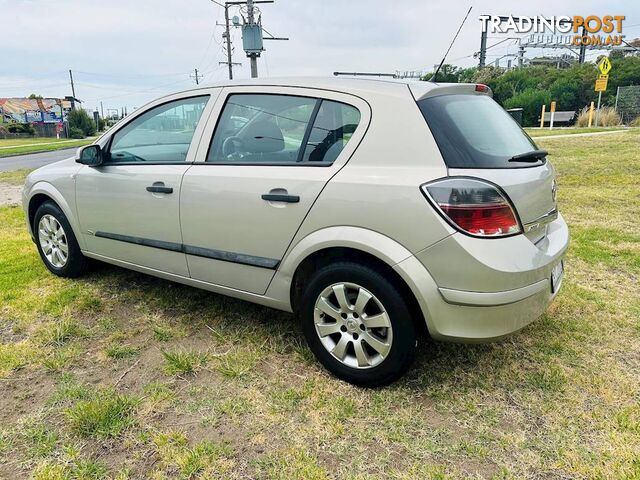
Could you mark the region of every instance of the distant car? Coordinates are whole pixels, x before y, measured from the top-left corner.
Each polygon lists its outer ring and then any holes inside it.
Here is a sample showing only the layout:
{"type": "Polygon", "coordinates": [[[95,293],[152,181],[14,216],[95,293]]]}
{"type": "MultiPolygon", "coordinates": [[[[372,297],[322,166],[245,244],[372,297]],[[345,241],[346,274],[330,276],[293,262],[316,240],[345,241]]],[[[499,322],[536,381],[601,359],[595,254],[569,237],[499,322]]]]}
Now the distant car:
{"type": "Polygon", "coordinates": [[[90,258],[298,314],[308,344],[319,361],[333,374],[352,383],[369,386],[386,384],[398,378],[411,364],[422,326],[434,339],[467,342],[494,340],[523,328],[543,312],[560,289],[569,230],[557,210],[555,173],[543,152],[492,98],[488,86],[469,84],[403,83],[340,78],[243,81],[194,89],[163,97],[136,111],[89,146],[78,149],[77,157],[44,167],[29,175],[24,189],[24,207],[32,235],[46,267],[57,276],[76,277],[83,272],[90,258]]]}

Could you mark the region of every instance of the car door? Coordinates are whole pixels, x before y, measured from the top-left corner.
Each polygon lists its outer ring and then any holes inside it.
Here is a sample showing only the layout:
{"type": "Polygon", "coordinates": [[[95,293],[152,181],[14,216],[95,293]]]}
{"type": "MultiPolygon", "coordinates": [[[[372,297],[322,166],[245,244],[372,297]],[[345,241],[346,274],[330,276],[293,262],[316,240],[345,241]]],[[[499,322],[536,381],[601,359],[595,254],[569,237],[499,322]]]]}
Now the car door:
{"type": "Polygon", "coordinates": [[[297,88],[269,87],[230,87],[222,92],[200,143],[195,163],[184,176],[181,197],[181,219],[183,239],[190,275],[196,279],[257,294],[264,293],[294,235],[326,183],[346,162],[362,138],[370,117],[368,105],[360,99],[346,94],[297,88]]]}
{"type": "Polygon", "coordinates": [[[179,213],[179,202],[182,177],[189,167],[194,157],[198,139],[203,129],[203,122],[213,105],[207,107],[209,100],[216,90],[166,98],[139,112],[112,134],[104,144],[104,162],[96,167],[84,166],[78,173],[76,179],[76,199],[79,221],[87,250],[94,254],[178,275],[188,276],[188,268],[182,248],[179,213]]]}

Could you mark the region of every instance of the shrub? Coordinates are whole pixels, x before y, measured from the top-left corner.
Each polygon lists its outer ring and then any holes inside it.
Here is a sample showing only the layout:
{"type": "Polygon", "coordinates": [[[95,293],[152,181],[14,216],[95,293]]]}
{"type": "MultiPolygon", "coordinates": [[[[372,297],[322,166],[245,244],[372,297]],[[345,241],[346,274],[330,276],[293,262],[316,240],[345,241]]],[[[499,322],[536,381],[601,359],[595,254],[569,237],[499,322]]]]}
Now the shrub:
{"type": "Polygon", "coordinates": [[[96,132],[96,128],[95,123],[93,120],[84,109],[79,108],[71,111],[67,116],[67,121],[68,119],[70,129],[76,128],[81,130],[84,136],[93,136],[96,132]]]}
{"type": "Polygon", "coordinates": [[[31,124],[25,123],[9,123],[7,126],[7,130],[11,133],[23,133],[31,135],[35,135],[35,130],[31,124]]]}
{"type": "MultiPolygon", "coordinates": [[[[603,127],[618,126],[622,124],[622,121],[620,116],[613,107],[601,107],[598,117],[598,127],[603,127]]],[[[580,112],[576,122],[576,126],[581,127],[588,127],[589,111],[589,107],[584,107],[580,112]]],[[[592,126],[595,126],[596,116],[596,110],[594,109],[592,121],[592,126]]]]}
{"type": "Polygon", "coordinates": [[[629,126],[634,127],[640,127],[640,116],[638,116],[629,123],[629,126]]]}
{"type": "MultiPolygon", "coordinates": [[[[613,107],[601,107],[598,117],[598,126],[608,127],[611,126],[618,126],[622,124],[622,120],[620,116],[613,107]]],[[[594,113],[594,122],[595,120],[595,111],[594,113]]]]}
{"type": "Polygon", "coordinates": [[[523,126],[530,126],[538,124],[538,118],[540,114],[542,105],[545,104],[550,105],[551,97],[548,91],[529,88],[515,95],[507,100],[504,105],[505,109],[523,107],[523,126]]]}
{"type": "Polygon", "coordinates": [[[584,107],[580,112],[576,120],[575,125],[575,126],[580,127],[588,127],[589,109],[588,107],[584,107]]]}
{"type": "Polygon", "coordinates": [[[82,130],[76,127],[70,127],[69,130],[69,137],[73,139],[81,139],[85,138],[85,135],[82,130]]]}

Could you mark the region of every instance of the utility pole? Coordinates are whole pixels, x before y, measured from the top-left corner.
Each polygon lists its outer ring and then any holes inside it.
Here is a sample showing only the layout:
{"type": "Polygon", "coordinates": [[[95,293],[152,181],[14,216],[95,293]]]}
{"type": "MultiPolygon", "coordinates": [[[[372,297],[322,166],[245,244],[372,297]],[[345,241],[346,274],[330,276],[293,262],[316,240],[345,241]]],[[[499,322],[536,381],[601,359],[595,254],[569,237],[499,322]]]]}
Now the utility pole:
{"type": "Polygon", "coordinates": [[[191,76],[191,78],[194,78],[196,85],[199,85],[199,79],[204,77],[201,75],[199,75],[198,70],[196,67],[194,70],[194,75],[191,76]]]}
{"type": "Polygon", "coordinates": [[[72,73],[72,71],[73,70],[69,69],[69,72],[71,87],[72,92],[73,100],[71,103],[72,107],[72,109],[75,108],[75,97],[76,99],[74,84],[72,73]]]}
{"type": "Polygon", "coordinates": [[[260,16],[256,19],[256,4],[263,4],[274,3],[276,0],[230,0],[223,3],[216,0],[210,0],[225,9],[225,18],[223,38],[226,45],[227,61],[218,63],[227,65],[229,74],[229,79],[233,79],[233,65],[241,65],[232,61],[231,26],[236,27],[242,27],[243,44],[243,48],[250,60],[251,70],[251,77],[255,79],[258,75],[257,70],[257,59],[264,50],[263,45],[263,40],[288,40],[288,38],[279,37],[275,37],[262,28],[260,16]],[[243,25],[240,25],[237,17],[233,17],[233,25],[230,25],[229,10],[230,7],[241,7],[246,5],[246,18],[243,25]],[[269,36],[262,36],[264,32],[269,36]]]}
{"type": "Polygon", "coordinates": [[[484,30],[481,33],[481,42],[479,54],[479,68],[484,68],[486,63],[487,38],[487,32],[488,31],[484,30]]]}
{"type": "Polygon", "coordinates": [[[232,58],[231,41],[229,19],[229,15],[228,8],[229,10],[229,5],[225,3],[224,7],[225,11],[225,34],[224,34],[226,41],[227,62],[228,68],[229,80],[233,79],[233,65],[232,58]]]}
{"type": "Polygon", "coordinates": [[[524,63],[525,48],[521,43],[519,46],[518,61],[518,65],[519,67],[523,67],[524,63]]]}
{"type": "Polygon", "coordinates": [[[224,8],[225,16],[225,22],[224,24],[225,30],[222,36],[225,43],[225,47],[227,59],[225,62],[219,62],[219,65],[226,64],[228,68],[228,76],[231,81],[233,78],[233,65],[242,65],[239,63],[234,63],[232,60],[232,52],[229,10],[230,6],[235,6],[245,3],[243,2],[229,2],[221,3],[216,0],[211,0],[211,1],[224,8]]]}
{"type": "MultiPolygon", "coordinates": [[[[253,52],[246,54],[249,56],[250,60],[251,74],[251,78],[258,78],[257,67],[257,58],[258,54],[253,52]]],[[[255,25],[254,16],[254,7],[253,0],[247,0],[247,15],[248,25],[255,25]]]]}
{"type": "MultiPolygon", "coordinates": [[[[581,42],[578,61],[581,64],[585,62],[586,52],[586,45],[582,42],[581,42]]],[[[583,39],[586,36],[587,32],[585,27],[583,27],[581,35],[583,39]]]]}

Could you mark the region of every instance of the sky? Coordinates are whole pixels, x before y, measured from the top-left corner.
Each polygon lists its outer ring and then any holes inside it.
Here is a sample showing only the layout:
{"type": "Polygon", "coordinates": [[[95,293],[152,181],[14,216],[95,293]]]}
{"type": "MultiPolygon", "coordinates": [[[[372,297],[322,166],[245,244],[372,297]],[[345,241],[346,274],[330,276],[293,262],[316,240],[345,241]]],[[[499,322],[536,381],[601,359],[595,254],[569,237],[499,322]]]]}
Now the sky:
{"type": "MultiPolygon", "coordinates": [[[[222,45],[222,27],[215,25],[224,21],[224,9],[208,0],[0,0],[0,24],[3,30],[0,45],[0,97],[25,96],[34,93],[45,96],[60,97],[71,94],[68,69],[73,71],[76,94],[86,108],[120,109],[125,106],[130,111],[164,94],[189,88],[195,84],[191,76],[196,67],[204,77],[203,83],[221,82],[227,78],[227,67],[218,63],[226,60],[222,45]]],[[[273,4],[260,5],[263,27],[272,34],[291,40],[265,42],[266,50],[258,61],[259,76],[273,77],[286,76],[331,75],[335,71],[367,71],[390,72],[410,70],[431,71],[441,59],[469,7],[473,9],[446,61],[466,68],[478,64],[473,55],[479,48],[481,24],[478,17],[483,14],[508,15],[625,15],[623,33],[629,41],[640,36],[640,1],[547,0],[498,1],[368,0],[276,0],[273,4]]],[[[250,77],[249,62],[243,51],[240,31],[234,28],[234,61],[243,64],[233,68],[236,79],[250,77]]],[[[507,40],[488,50],[488,63],[517,50],[516,40],[507,40]]],[[[560,51],[538,49],[527,52],[527,56],[554,55],[560,51]]],[[[489,46],[509,36],[489,36],[489,46]]],[[[587,58],[594,58],[599,52],[592,52],[587,58]]]]}

